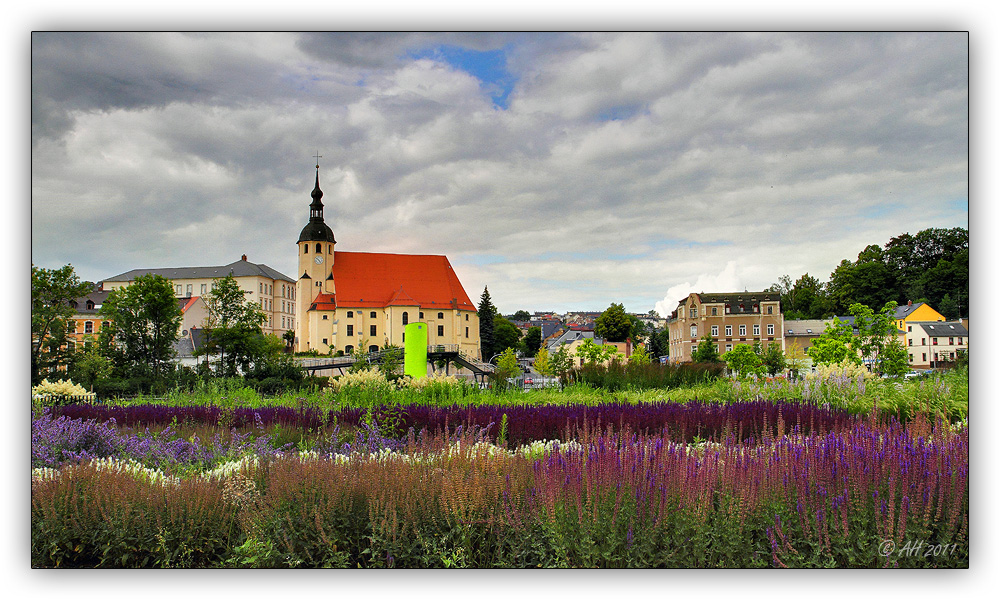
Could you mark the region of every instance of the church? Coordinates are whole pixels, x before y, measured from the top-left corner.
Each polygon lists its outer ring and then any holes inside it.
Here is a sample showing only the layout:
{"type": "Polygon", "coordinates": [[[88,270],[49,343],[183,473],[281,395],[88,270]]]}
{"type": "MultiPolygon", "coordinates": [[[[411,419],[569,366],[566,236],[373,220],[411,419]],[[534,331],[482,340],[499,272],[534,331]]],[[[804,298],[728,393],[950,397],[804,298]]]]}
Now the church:
{"type": "Polygon", "coordinates": [[[480,359],[479,319],[476,311],[446,256],[435,255],[411,255],[338,251],[332,228],[324,220],[318,165],[308,220],[297,241],[298,256],[295,346],[297,351],[315,350],[322,354],[342,352],[347,355],[357,348],[373,351],[388,344],[403,347],[405,326],[414,321],[428,324],[428,346],[444,346],[475,359],[480,359]]]}

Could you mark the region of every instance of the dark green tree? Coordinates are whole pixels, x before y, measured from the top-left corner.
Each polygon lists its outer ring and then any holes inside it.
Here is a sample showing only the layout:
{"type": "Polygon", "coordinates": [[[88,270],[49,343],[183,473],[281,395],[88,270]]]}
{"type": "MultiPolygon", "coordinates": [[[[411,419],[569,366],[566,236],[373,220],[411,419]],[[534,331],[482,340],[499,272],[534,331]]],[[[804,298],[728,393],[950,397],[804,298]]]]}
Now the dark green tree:
{"type": "Polygon", "coordinates": [[[649,336],[649,350],[651,357],[656,358],[669,355],[669,331],[666,329],[656,331],[649,336]]]}
{"type": "Polygon", "coordinates": [[[525,356],[533,357],[537,354],[542,342],[542,333],[540,327],[534,326],[536,327],[530,327],[525,335],[524,340],[525,356]]]}
{"type": "Polygon", "coordinates": [[[517,321],[531,321],[531,315],[525,310],[517,310],[512,316],[512,320],[517,321]]]}
{"type": "Polygon", "coordinates": [[[71,357],[66,346],[67,320],[75,313],[70,303],[73,299],[86,295],[92,290],[92,284],[85,282],[81,282],[70,264],[58,269],[48,269],[31,266],[31,375],[32,385],[36,385],[54,369],[67,365],[71,357]]]}
{"type": "Polygon", "coordinates": [[[613,303],[596,319],[595,326],[595,335],[608,341],[615,342],[620,342],[624,341],[633,335],[634,322],[626,312],[622,304],[613,303]]]}
{"type": "Polygon", "coordinates": [[[494,331],[494,320],[498,316],[496,307],[492,304],[489,292],[488,287],[484,287],[477,313],[479,318],[480,328],[480,339],[482,360],[487,361],[498,352],[494,331]]]}
{"type": "Polygon", "coordinates": [[[717,349],[716,344],[710,334],[705,334],[692,354],[691,361],[697,363],[716,363],[721,362],[720,356],[717,349]]]}
{"type": "Polygon", "coordinates": [[[765,369],[768,374],[773,377],[784,370],[786,366],[786,359],[784,354],[781,349],[779,344],[773,342],[768,344],[767,348],[762,350],[759,354],[763,363],[765,369]]]}
{"type": "Polygon", "coordinates": [[[521,339],[521,334],[519,329],[512,323],[498,314],[494,319],[493,326],[495,341],[495,347],[498,353],[510,348],[516,352],[523,349],[520,343],[521,339]]]}
{"type": "Polygon", "coordinates": [[[224,278],[213,281],[212,290],[205,298],[208,314],[205,324],[208,335],[206,347],[208,354],[219,354],[219,372],[226,376],[238,376],[240,369],[245,374],[250,370],[255,362],[265,359],[267,346],[260,328],[267,317],[257,304],[247,298],[247,292],[241,289],[234,276],[231,274],[224,278]]]}
{"type": "Polygon", "coordinates": [[[152,377],[154,381],[173,368],[169,363],[175,354],[173,346],[178,337],[182,314],[170,281],[161,276],[148,274],[137,277],[129,286],[112,290],[102,305],[99,314],[111,323],[100,331],[101,346],[114,364],[116,376],[124,378],[139,377],[152,377]]]}

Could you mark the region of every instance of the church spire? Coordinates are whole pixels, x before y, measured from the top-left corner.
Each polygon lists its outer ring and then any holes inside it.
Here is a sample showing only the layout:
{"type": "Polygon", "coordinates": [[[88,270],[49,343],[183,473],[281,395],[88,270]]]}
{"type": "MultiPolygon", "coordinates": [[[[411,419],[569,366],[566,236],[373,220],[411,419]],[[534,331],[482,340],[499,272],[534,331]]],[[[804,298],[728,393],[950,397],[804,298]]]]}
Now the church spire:
{"type": "Polygon", "coordinates": [[[310,216],[309,221],[303,229],[298,240],[299,242],[308,241],[323,241],[331,243],[336,243],[332,229],[325,223],[323,211],[324,206],[321,200],[323,193],[320,187],[319,178],[319,164],[318,159],[322,157],[318,153],[314,156],[317,160],[316,167],[315,186],[311,193],[312,201],[310,204],[310,216]]]}

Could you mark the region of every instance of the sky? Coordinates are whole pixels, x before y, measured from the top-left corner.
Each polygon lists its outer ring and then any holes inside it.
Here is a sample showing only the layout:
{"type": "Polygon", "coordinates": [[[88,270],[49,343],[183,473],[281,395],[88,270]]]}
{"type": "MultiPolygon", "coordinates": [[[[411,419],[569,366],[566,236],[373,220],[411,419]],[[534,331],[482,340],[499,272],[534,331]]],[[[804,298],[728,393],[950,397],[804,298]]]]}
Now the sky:
{"type": "Polygon", "coordinates": [[[474,304],[486,286],[500,312],[602,310],[615,301],[631,312],[668,314],[687,293],[762,290],[787,273],[794,279],[807,272],[824,282],[840,261],[900,234],[932,227],[969,227],[969,34],[960,31],[881,33],[36,33],[31,37],[31,261],[49,269],[71,263],[82,279],[96,281],[136,268],[224,265],[246,255],[295,279],[297,236],[307,221],[318,153],[326,221],[334,229],[338,250],[447,255],[474,304]]]}

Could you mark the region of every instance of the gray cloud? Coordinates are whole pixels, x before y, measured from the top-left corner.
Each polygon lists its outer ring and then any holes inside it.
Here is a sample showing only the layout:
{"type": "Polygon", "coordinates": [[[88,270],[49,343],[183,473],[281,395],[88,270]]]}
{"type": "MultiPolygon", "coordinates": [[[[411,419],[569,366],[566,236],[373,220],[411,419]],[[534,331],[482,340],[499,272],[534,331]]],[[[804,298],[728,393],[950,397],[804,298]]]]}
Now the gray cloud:
{"type": "Polygon", "coordinates": [[[968,226],[968,38],[962,33],[808,34],[340,34],[34,34],[32,47],[32,260],[51,268],[71,261],[87,279],[101,279],[132,268],[227,263],[243,254],[293,276],[295,238],[305,219],[314,175],[312,154],[319,150],[326,212],[341,249],[448,254],[473,298],[487,285],[500,309],[599,309],[627,298],[627,309],[645,312],[687,283],[766,287],[782,274],[828,276],[842,258],[853,258],[865,245],[928,227],[968,226]],[[428,52],[440,44],[506,52],[508,71],[517,79],[506,110],[497,108],[475,75],[428,52]]]}

